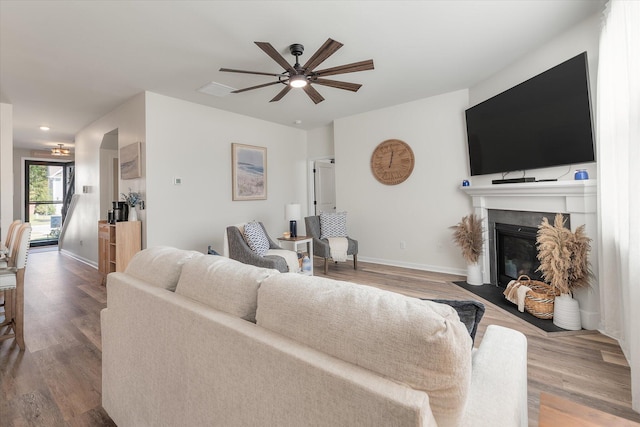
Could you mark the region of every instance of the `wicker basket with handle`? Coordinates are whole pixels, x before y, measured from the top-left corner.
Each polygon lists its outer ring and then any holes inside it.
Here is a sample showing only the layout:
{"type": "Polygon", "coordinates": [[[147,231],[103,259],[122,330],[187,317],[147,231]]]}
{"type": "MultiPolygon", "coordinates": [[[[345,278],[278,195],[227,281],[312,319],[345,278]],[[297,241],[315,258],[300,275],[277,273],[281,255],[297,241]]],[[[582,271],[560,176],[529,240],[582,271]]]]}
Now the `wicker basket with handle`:
{"type": "Polygon", "coordinates": [[[526,293],[525,302],[525,310],[537,318],[546,319],[552,319],[554,311],[554,303],[555,297],[560,295],[559,291],[558,291],[550,285],[541,281],[531,279],[526,275],[520,275],[517,280],[521,285],[529,287],[531,289],[526,293]]]}

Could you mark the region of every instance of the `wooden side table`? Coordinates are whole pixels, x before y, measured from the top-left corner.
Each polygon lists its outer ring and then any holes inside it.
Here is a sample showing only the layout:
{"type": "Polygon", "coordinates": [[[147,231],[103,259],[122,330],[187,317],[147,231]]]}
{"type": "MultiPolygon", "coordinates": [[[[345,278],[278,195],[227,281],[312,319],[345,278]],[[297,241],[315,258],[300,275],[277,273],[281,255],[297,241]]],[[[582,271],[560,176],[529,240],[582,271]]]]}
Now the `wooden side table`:
{"type": "Polygon", "coordinates": [[[311,268],[310,273],[304,273],[306,274],[313,275],[313,238],[310,236],[296,236],[298,237],[291,238],[279,237],[277,240],[288,244],[294,252],[298,252],[298,246],[306,243],[306,251],[308,255],[311,262],[311,268]]]}

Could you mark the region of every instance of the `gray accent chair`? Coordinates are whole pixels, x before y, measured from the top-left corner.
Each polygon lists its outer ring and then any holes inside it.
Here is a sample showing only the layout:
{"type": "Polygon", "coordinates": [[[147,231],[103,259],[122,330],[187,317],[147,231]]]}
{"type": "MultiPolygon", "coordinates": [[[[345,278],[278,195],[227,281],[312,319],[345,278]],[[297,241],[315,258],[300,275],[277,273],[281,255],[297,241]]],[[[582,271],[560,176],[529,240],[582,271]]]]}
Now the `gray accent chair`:
{"type": "MultiPolygon", "coordinates": [[[[324,258],[324,274],[327,274],[328,270],[328,262],[331,257],[329,244],[327,239],[320,239],[321,234],[320,225],[320,216],[311,216],[305,217],[306,235],[313,237],[313,251],[315,256],[324,258]]],[[[357,269],[357,264],[358,242],[350,237],[347,237],[348,241],[348,245],[347,254],[353,256],[354,269],[357,269]]]]}
{"type": "MultiPolygon", "coordinates": [[[[275,255],[270,255],[260,256],[253,251],[247,244],[241,231],[237,226],[230,226],[226,228],[228,243],[228,257],[246,264],[254,265],[259,267],[276,269],[283,273],[289,271],[288,265],[283,257],[275,255]]],[[[272,240],[266,231],[263,224],[259,223],[265,232],[268,240],[270,249],[283,249],[272,240]]]]}

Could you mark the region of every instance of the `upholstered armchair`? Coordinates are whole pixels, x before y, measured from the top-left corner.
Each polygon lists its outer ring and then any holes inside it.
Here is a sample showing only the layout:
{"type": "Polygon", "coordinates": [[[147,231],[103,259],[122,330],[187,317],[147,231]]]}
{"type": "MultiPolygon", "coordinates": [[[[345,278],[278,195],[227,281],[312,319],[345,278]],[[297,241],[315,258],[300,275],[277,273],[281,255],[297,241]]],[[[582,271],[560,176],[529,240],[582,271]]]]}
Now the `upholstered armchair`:
{"type": "MultiPolygon", "coordinates": [[[[331,256],[331,250],[328,239],[322,238],[320,220],[320,216],[311,216],[305,217],[306,235],[313,237],[313,251],[315,256],[324,258],[324,273],[327,274],[328,270],[328,263],[331,256]]],[[[352,255],[353,257],[354,269],[357,269],[357,264],[358,242],[350,237],[346,236],[348,242],[347,255],[352,255]]]]}
{"type": "Polygon", "coordinates": [[[263,255],[259,255],[255,250],[250,247],[245,238],[244,233],[245,224],[231,226],[227,227],[225,239],[224,255],[230,258],[246,264],[254,265],[259,267],[276,269],[282,272],[290,272],[291,259],[288,264],[286,257],[297,260],[297,254],[292,251],[288,251],[283,249],[269,237],[262,223],[258,222],[268,242],[268,251],[263,255]]]}

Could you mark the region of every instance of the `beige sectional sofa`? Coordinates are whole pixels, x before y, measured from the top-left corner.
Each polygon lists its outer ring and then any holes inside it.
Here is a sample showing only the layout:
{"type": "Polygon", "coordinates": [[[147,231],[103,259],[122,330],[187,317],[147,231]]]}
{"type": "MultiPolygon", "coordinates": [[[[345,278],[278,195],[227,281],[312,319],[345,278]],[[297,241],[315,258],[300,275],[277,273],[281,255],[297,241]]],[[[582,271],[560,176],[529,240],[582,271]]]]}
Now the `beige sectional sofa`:
{"type": "Polygon", "coordinates": [[[493,325],[488,327],[478,348],[473,350],[470,335],[451,307],[361,285],[249,266],[226,258],[159,246],[137,253],[124,273],[110,273],[107,279],[107,308],[101,312],[103,363],[103,407],[118,426],[527,426],[526,338],[519,332],[493,325]]]}

